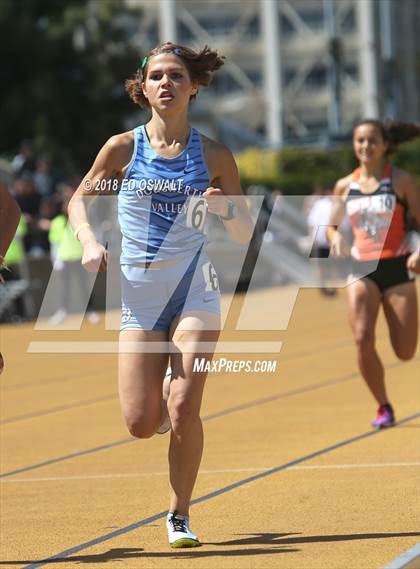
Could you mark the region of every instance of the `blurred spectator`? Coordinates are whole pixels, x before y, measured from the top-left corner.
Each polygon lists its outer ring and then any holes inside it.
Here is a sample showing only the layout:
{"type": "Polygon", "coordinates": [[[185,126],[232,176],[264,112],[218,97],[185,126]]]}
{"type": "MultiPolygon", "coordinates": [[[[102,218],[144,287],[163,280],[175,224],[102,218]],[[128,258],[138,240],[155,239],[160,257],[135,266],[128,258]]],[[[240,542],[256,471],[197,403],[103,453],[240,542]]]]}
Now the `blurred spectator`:
{"type": "Polygon", "coordinates": [[[250,208],[251,214],[257,218],[254,231],[254,236],[258,242],[261,242],[265,234],[271,213],[272,204],[270,191],[264,185],[251,185],[246,188],[245,194],[250,196],[250,208]],[[256,198],[252,199],[254,195],[256,198]]]}
{"type": "Polygon", "coordinates": [[[32,143],[30,140],[25,139],[21,142],[20,151],[14,158],[12,162],[12,167],[14,172],[17,177],[21,176],[24,172],[34,173],[36,169],[36,163],[32,143]]]}
{"type": "MultiPolygon", "coordinates": [[[[329,257],[330,247],[326,232],[328,224],[329,226],[332,207],[332,203],[331,190],[317,186],[315,189],[319,194],[312,193],[312,205],[307,217],[310,241],[313,245],[311,250],[310,257],[320,259],[324,259],[329,257]]],[[[318,262],[318,272],[320,287],[320,292],[325,296],[333,296],[337,293],[335,289],[327,287],[327,281],[332,277],[332,272],[330,268],[325,267],[323,262],[318,262]]]]}
{"type": "Polygon", "coordinates": [[[56,216],[59,210],[56,197],[52,194],[43,198],[35,188],[34,177],[30,172],[23,172],[15,181],[15,194],[16,200],[25,218],[27,225],[27,231],[24,240],[25,249],[31,257],[40,257],[49,253],[49,246],[48,233],[51,219],[56,216]]]}
{"type": "Polygon", "coordinates": [[[51,195],[55,190],[56,181],[52,171],[51,162],[48,158],[42,157],[37,160],[36,165],[36,170],[34,176],[34,182],[36,190],[41,196],[46,197],[51,195]]]}
{"type": "Polygon", "coordinates": [[[37,243],[37,225],[42,197],[36,192],[33,180],[33,174],[27,171],[20,174],[15,181],[15,197],[27,224],[27,230],[24,239],[25,250],[35,256],[41,256],[44,252],[42,245],[37,243]]]}
{"type": "Polygon", "coordinates": [[[303,203],[303,212],[306,218],[308,218],[308,216],[314,204],[319,198],[319,196],[323,195],[324,193],[324,188],[322,185],[316,184],[313,188],[311,195],[306,196],[303,203]]]}
{"type": "Polygon", "coordinates": [[[33,232],[33,242],[32,246],[42,249],[42,254],[49,254],[50,247],[49,232],[52,220],[61,212],[61,200],[58,196],[54,195],[45,198],[41,201],[38,218],[36,222],[35,230],[33,232]]]}
{"type": "Polygon", "coordinates": [[[273,216],[280,218],[283,212],[284,198],[283,191],[278,188],[274,188],[271,193],[270,199],[271,205],[271,211],[273,216]]]}
{"type": "MultiPolygon", "coordinates": [[[[67,195],[63,200],[61,213],[52,220],[49,231],[49,239],[51,246],[51,258],[54,266],[54,270],[58,272],[61,278],[60,301],[60,306],[48,322],[52,325],[57,325],[63,322],[66,318],[70,310],[69,302],[71,297],[72,283],[73,277],[78,282],[79,286],[81,304],[81,308],[88,297],[87,314],[88,320],[95,325],[99,320],[99,315],[91,309],[92,305],[92,300],[88,290],[88,274],[82,266],[81,261],[83,254],[83,250],[79,241],[75,238],[73,230],[68,221],[67,210],[69,200],[71,196],[67,195]]],[[[67,192],[70,185],[66,184],[67,192]]]]}
{"type": "MultiPolygon", "coordinates": [[[[9,247],[5,256],[5,261],[9,270],[4,271],[3,275],[5,282],[17,281],[22,279],[21,270],[21,265],[25,258],[24,238],[27,232],[27,224],[24,216],[22,214],[14,237],[9,247]]],[[[26,313],[23,298],[20,296],[14,300],[13,305],[10,309],[10,313],[13,315],[13,319],[23,319],[26,313]]]]}
{"type": "Polygon", "coordinates": [[[284,196],[282,190],[278,188],[273,188],[273,189],[266,199],[266,204],[269,217],[268,216],[269,223],[265,230],[264,240],[270,242],[283,243],[287,241],[287,235],[284,230],[283,224],[284,204],[284,196]]]}
{"type": "Polygon", "coordinates": [[[15,196],[19,206],[26,219],[29,224],[38,216],[41,199],[41,195],[36,191],[34,183],[33,174],[27,171],[25,171],[18,176],[15,181],[15,196]]]}

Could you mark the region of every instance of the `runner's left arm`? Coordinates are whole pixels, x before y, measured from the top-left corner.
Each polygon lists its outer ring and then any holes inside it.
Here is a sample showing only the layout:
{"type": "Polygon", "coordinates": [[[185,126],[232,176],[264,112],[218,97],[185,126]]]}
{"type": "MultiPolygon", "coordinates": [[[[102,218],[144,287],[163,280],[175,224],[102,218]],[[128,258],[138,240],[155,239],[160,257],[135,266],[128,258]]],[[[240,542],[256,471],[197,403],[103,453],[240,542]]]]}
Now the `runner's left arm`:
{"type": "Polygon", "coordinates": [[[345,207],[344,203],[348,189],[348,185],[351,177],[347,176],[338,180],[335,186],[332,198],[333,200],[329,223],[326,231],[328,239],[331,245],[331,252],[334,256],[343,257],[350,255],[350,249],[344,237],[340,231],[340,225],[345,216],[345,207]]]}
{"type": "MultiPolygon", "coordinates": [[[[409,210],[413,215],[419,228],[420,224],[420,190],[412,176],[404,171],[400,170],[397,175],[396,184],[396,188],[399,192],[407,204],[409,210]]],[[[407,268],[414,273],[420,274],[420,250],[418,247],[409,257],[407,261],[407,268]]]]}
{"type": "Polygon", "coordinates": [[[203,195],[206,199],[209,212],[220,216],[230,237],[235,241],[241,244],[247,244],[251,239],[254,229],[254,225],[251,218],[246,200],[241,188],[239,174],[234,158],[230,150],[223,145],[217,144],[214,154],[217,165],[217,174],[213,180],[213,186],[209,187],[203,195]]]}

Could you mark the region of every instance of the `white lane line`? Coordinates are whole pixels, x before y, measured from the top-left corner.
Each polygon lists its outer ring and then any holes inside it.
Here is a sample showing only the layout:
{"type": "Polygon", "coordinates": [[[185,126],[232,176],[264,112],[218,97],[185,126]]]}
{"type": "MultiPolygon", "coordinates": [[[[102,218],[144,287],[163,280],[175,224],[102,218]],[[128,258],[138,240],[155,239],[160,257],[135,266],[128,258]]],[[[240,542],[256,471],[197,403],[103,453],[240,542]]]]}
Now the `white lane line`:
{"type": "MultiPolygon", "coordinates": [[[[127,473],[95,474],[91,475],[58,476],[52,477],[14,478],[1,480],[0,484],[35,482],[54,481],[80,480],[101,479],[149,477],[158,476],[167,476],[169,471],[153,471],[151,472],[127,473]]],[[[284,470],[312,470],[335,469],[372,468],[420,467],[420,461],[415,462],[376,463],[352,464],[309,465],[305,466],[292,466],[284,470]]],[[[263,467],[258,467],[231,469],[200,470],[198,474],[242,473],[243,472],[258,472],[271,469],[272,467],[261,466],[263,467]]]]}
{"type": "Polygon", "coordinates": [[[413,547],[405,552],[400,556],[396,559],[395,559],[390,563],[385,566],[384,569],[418,569],[420,566],[420,542],[413,547]]]}
{"type": "Polygon", "coordinates": [[[254,354],[279,353],[282,348],[283,342],[275,341],[229,341],[209,342],[200,342],[196,343],[188,342],[178,343],[176,347],[172,343],[166,342],[135,342],[87,341],[34,341],[30,342],[27,349],[28,353],[69,353],[73,354],[86,353],[159,353],[163,352],[174,353],[178,353],[181,344],[183,351],[190,353],[194,353],[198,352],[209,353],[245,353],[254,354]]]}
{"type": "Polygon", "coordinates": [[[405,462],[383,463],[372,463],[350,464],[343,464],[321,465],[315,465],[299,466],[293,467],[290,469],[299,470],[327,469],[340,469],[363,468],[382,468],[393,467],[416,466],[420,466],[420,462],[405,462]]]}

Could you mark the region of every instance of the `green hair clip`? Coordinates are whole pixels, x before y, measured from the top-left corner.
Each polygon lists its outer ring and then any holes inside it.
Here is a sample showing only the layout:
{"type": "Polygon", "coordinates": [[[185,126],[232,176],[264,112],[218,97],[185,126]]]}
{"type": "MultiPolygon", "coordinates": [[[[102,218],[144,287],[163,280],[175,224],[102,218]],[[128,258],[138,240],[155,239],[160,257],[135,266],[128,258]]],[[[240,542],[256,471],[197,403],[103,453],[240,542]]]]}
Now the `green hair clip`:
{"type": "Polygon", "coordinates": [[[149,57],[145,56],[142,61],[141,64],[141,69],[143,70],[147,63],[148,59],[148,58],[149,57]]]}

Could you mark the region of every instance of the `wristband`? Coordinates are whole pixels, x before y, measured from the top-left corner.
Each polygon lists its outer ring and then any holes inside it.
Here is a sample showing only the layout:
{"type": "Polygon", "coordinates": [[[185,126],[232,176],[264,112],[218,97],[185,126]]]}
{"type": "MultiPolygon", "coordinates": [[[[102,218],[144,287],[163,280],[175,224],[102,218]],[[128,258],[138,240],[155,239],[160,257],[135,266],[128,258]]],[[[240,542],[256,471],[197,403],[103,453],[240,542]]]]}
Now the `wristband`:
{"type": "Polygon", "coordinates": [[[87,222],[83,222],[85,223],[81,223],[74,231],[74,235],[76,239],[78,239],[78,235],[81,230],[87,227],[90,227],[90,224],[87,222]]]}

